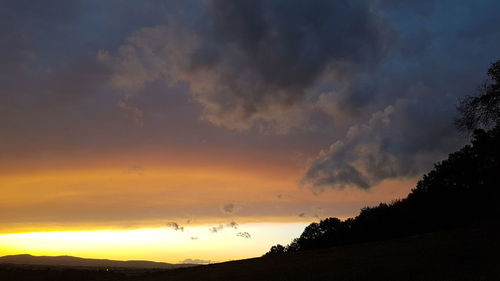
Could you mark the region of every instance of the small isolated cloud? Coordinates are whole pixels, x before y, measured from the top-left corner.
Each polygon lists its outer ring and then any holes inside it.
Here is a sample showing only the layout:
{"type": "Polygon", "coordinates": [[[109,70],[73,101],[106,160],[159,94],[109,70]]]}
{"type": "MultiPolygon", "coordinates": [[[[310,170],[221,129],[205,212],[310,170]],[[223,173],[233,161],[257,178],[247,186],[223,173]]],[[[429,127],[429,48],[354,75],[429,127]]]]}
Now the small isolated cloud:
{"type": "Polygon", "coordinates": [[[234,211],[235,207],[236,206],[232,203],[228,203],[230,204],[225,204],[223,207],[223,211],[226,213],[232,213],[234,211]]]}
{"type": "Polygon", "coordinates": [[[227,224],[226,225],[227,227],[237,229],[238,225],[239,224],[234,221],[232,221],[227,224]]]}
{"type": "Polygon", "coordinates": [[[213,262],[214,261],[209,260],[197,259],[193,259],[190,258],[186,259],[180,262],[183,264],[209,264],[213,262]]]}
{"type": "Polygon", "coordinates": [[[166,225],[171,228],[175,230],[176,231],[184,231],[184,227],[180,226],[178,223],[174,222],[168,222],[166,225]]]}
{"type": "Polygon", "coordinates": [[[236,236],[244,238],[251,239],[251,235],[247,232],[238,232],[236,235],[236,236]]]}
{"type": "Polygon", "coordinates": [[[198,240],[198,237],[194,236],[195,237],[190,237],[191,240],[198,240]]]}
{"type": "Polygon", "coordinates": [[[238,227],[238,223],[234,221],[230,221],[230,222],[224,225],[222,224],[217,225],[219,226],[210,227],[209,230],[210,232],[215,233],[216,233],[224,229],[225,228],[232,228],[237,229],[238,227]]]}
{"type": "Polygon", "coordinates": [[[220,231],[224,228],[224,225],[220,224],[218,226],[210,227],[209,230],[210,232],[215,233],[219,232],[220,231]]]}
{"type": "Polygon", "coordinates": [[[305,213],[303,212],[299,214],[298,213],[298,217],[302,217],[301,218],[305,217],[305,213]]]}

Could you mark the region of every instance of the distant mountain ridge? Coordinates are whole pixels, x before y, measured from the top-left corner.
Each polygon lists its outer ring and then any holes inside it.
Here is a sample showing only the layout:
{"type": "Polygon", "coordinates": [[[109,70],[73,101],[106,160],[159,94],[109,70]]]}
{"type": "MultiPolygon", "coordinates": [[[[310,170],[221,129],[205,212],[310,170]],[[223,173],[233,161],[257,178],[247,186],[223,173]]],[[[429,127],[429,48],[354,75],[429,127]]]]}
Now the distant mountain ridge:
{"type": "Polygon", "coordinates": [[[22,254],[20,255],[9,255],[0,257],[0,264],[12,264],[35,265],[64,266],[93,267],[103,267],[126,268],[144,268],[151,269],[155,268],[162,269],[169,269],[193,266],[192,264],[172,264],[168,263],[139,260],[134,260],[122,261],[103,259],[91,259],[68,256],[34,256],[27,254],[22,254]]]}

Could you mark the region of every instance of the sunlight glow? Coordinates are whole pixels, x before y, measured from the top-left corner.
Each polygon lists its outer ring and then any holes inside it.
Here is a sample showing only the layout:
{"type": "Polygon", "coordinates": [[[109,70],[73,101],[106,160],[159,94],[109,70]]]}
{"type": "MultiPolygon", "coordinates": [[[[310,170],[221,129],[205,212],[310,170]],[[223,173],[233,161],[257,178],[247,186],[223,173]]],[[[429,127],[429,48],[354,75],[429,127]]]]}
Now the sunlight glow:
{"type": "Polygon", "coordinates": [[[293,237],[298,237],[307,223],[263,223],[259,224],[240,224],[237,229],[227,227],[216,233],[209,232],[210,225],[199,225],[185,228],[184,231],[176,231],[167,227],[161,228],[150,228],[127,230],[69,231],[20,233],[0,235],[0,255],[20,254],[45,255],[68,255],[80,257],[113,259],[122,260],[148,260],[174,263],[178,263],[188,258],[210,260],[214,262],[261,256],[273,245],[278,243],[285,244],[289,243],[293,237]],[[252,238],[244,238],[236,236],[237,232],[247,232],[251,234],[252,238]]]}

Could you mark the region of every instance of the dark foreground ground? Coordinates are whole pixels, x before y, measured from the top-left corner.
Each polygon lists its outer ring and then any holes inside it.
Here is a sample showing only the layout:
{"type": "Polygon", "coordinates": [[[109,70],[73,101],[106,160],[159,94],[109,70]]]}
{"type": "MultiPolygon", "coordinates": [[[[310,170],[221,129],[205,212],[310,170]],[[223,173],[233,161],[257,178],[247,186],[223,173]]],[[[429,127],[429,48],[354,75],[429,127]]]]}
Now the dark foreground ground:
{"type": "Polygon", "coordinates": [[[176,280],[190,281],[213,280],[234,280],[238,281],[255,280],[340,280],[368,280],[373,281],[386,280],[500,280],[500,227],[477,227],[468,229],[460,229],[416,236],[387,241],[346,246],[282,256],[251,259],[196,267],[170,270],[159,270],[117,269],[75,268],[31,266],[0,265],[0,281],[49,280],[54,281],[63,280],[73,281],[112,280],[137,281],[176,280]]]}

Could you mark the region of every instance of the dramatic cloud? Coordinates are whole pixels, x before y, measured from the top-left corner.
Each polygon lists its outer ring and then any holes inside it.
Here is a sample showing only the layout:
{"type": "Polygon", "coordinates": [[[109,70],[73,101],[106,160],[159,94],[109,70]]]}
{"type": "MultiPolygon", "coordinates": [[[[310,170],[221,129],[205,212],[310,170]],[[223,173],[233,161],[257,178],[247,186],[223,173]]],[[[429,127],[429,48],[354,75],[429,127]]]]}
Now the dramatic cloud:
{"type": "Polygon", "coordinates": [[[169,85],[186,85],[190,89],[191,99],[201,105],[203,118],[215,125],[237,130],[245,130],[256,126],[261,132],[288,133],[292,128],[309,125],[311,131],[320,129],[333,135],[331,147],[322,151],[310,164],[302,182],[315,188],[354,186],[367,189],[385,179],[416,176],[460,144],[452,123],[457,98],[469,93],[480,82],[488,63],[497,58],[499,19],[492,11],[493,1],[482,1],[477,6],[463,1],[460,6],[452,1],[427,1],[423,3],[401,3],[394,1],[237,1],[211,0],[191,7],[197,16],[196,22],[179,16],[162,25],[138,30],[115,52],[102,51],[98,57],[114,72],[111,81],[116,88],[132,94],[152,83],[163,80],[169,85]]]}
{"type": "Polygon", "coordinates": [[[398,4],[388,2],[380,6],[399,34],[398,44],[384,60],[368,72],[359,74],[355,83],[339,89],[328,87],[320,96],[318,108],[335,118],[336,124],[348,124],[344,137],[336,137],[328,149],[322,151],[310,161],[301,183],[311,186],[314,191],[351,186],[367,189],[386,179],[410,177],[415,177],[431,168],[432,164],[460,146],[464,141],[457,134],[453,124],[453,119],[456,113],[455,107],[460,97],[473,92],[483,79],[487,65],[498,57],[495,45],[500,44],[500,39],[492,34],[500,34],[500,19],[484,9],[494,3],[482,0],[480,5],[454,5],[451,1],[429,2],[418,9],[421,13],[409,13],[416,7],[402,3],[398,4]],[[481,24],[476,22],[475,13],[482,14],[481,24]],[[473,52],[474,56],[465,54],[473,52]]]}
{"type": "Polygon", "coordinates": [[[167,227],[169,227],[175,230],[176,231],[184,231],[184,227],[180,226],[178,223],[174,222],[168,222],[167,225],[167,227]]]}
{"type": "Polygon", "coordinates": [[[388,154],[380,153],[381,145],[384,140],[380,135],[383,129],[389,128],[391,119],[390,116],[394,111],[394,107],[387,107],[383,112],[379,112],[373,115],[368,124],[363,126],[354,126],[349,129],[345,141],[338,141],[331,145],[329,149],[325,151],[321,151],[318,157],[312,161],[303,179],[303,184],[312,183],[314,187],[330,186],[341,188],[347,185],[354,185],[364,189],[368,188],[379,180],[384,178],[398,175],[399,163],[400,159],[388,154]]]}
{"type": "Polygon", "coordinates": [[[302,220],[296,214],[349,216],[357,212],[359,207],[405,193],[417,177],[467,141],[456,134],[453,124],[458,98],[473,93],[486,77],[485,72],[490,63],[500,58],[500,2],[495,0],[388,1],[368,0],[308,1],[290,0],[256,1],[86,0],[64,1],[3,0],[0,6],[0,73],[0,171],[8,186],[3,193],[8,202],[0,206],[0,224],[6,232],[11,225],[31,228],[39,223],[46,229],[68,224],[96,227],[103,225],[155,225],[169,221],[186,222],[186,218],[196,218],[196,224],[212,219],[229,221],[235,217],[274,220],[284,217],[302,220]],[[380,183],[380,188],[371,192],[334,192],[317,197],[293,187],[302,168],[304,172],[302,182],[316,192],[350,186],[365,190],[380,183]],[[310,208],[317,201],[327,209],[321,212],[310,208]]]}
{"type": "Polygon", "coordinates": [[[421,124],[418,115],[411,115],[412,120],[407,120],[409,112],[416,112],[412,102],[402,101],[393,106],[388,106],[382,111],[374,113],[367,124],[351,126],[344,139],[336,141],[326,150],[321,151],[317,157],[310,162],[307,170],[302,180],[302,184],[309,185],[316,190],[322,190],[326,187],[341,188],[348,186],[355,186],[363,189],[367,189],[385,179],[416,176],[420,172],[431,167],[436,158],[443,157],[445,148],[457,146],[457,141],[453,138],[454,134],[451,124],[446,126],[436,123],[434,128],[420,131],[415,130],[421,124]],[[424,140],[434,138],[434,143],[430,144],[424,140]]]}
{"type": "Polygon", "coordinates": [[[246,232],[238,232],[236,235],[236,236],[244,238],[250,239],[251,237],[250,233],[246,232]]]}
{"type": "Polygon", "coordinates": [[[304,122],[309,89],[325,74],[337,81],[348,79],[353,71],[363,69],[375,62],[385,51],[392,32],[387,22],[372,10],[372,6],[363,1],[332,1],[322,0],[310,2],[298,1],[240,1],[214,0],[205,2],[201,9],[199,24],[186,24],[181,18],[167,25],[142,29],[132,35],[118,51],[117,56],[111,56],[105,51],[98,56],[115,71],[112,82],[115,86],[124,89],[137,89],[149,82],[165,79],[169,84],[184,82],[189,85],[193,99],[202,105],[204,119],[216,125],[232,129],[242,130],[258,125],[281,134],[304,122]]]}

